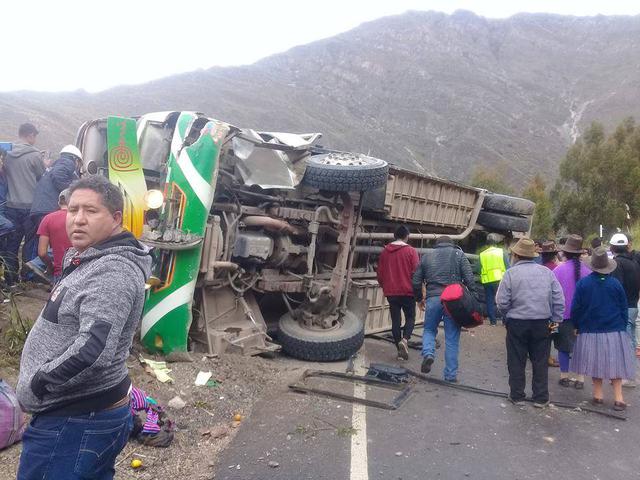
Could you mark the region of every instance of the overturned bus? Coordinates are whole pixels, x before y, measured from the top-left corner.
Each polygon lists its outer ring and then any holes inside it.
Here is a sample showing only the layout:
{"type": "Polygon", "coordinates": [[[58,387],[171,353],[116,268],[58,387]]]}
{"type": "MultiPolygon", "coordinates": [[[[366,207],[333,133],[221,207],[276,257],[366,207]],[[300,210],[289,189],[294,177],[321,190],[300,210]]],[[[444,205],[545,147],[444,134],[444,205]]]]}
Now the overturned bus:
{"type": "Polygon", "coordinates": [[[389,329],[388,307],[376,280],[376,258],[399,224],[406,224],[412,232],[411,243],[425,249],[429,241],[445,233],[474,250],[486,231],[498,231],[509,237],[528,232],[534,205],[527,200],[491,194],[485,191],[394,167],[383,160],[356,153],[329,150],[318,145],[319,133],[300,134],[263,132],[239,128],[195,112],[160,112],[135,118],[111,117],[87,121],[79,130],[76,143],[83,153],[87,173],[107,175],[125,193],[124,223],[141,241],[153,248],[154,261],[141,326],[142,342],[149,350],[167,355],[198,349],[214,354],[229,352],[251,355],[283,350],[289,355],[306,360],[323,361],[346,359],[361,347],[365,334],[389,329]]]}

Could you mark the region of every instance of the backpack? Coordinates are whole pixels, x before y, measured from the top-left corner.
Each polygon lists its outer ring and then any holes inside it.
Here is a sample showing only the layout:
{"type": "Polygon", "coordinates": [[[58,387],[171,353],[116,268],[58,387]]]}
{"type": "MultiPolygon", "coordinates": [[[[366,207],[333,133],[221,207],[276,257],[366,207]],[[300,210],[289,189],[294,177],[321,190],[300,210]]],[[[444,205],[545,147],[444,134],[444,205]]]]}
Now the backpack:
{"type": "Polygon", "coordinates": [[[4,381],[0,379],[0,450],[5,448],[17,442],[21,439],[26,427],[25,418],[19,404],[14,390],[4,381]]]}
{"type": "Polygon", "coordinates": [[[460,327],[473,328],[483,324],[483,316],[480,310],[480,305],[476,299],[465,286],[459,283],[455,283],[447,286],[442,293],[440,297],[441,302],[446,312],[454,321],[460,327]]]}

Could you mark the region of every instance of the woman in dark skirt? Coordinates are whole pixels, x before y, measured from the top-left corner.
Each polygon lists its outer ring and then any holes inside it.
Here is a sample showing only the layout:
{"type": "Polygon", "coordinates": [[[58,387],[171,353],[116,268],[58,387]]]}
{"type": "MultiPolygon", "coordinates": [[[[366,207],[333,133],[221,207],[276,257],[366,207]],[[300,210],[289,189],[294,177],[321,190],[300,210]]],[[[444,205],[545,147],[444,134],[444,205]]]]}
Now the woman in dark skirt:
{"type": "Polygon", "coordinates": [[[585,262],[593,272],[578,282],[574,296],[571,311],[571,318],[578,332],[570,367],[572,371],[593,377],[593,404],[603,405],[603,379],[610,379],[614,393],[613,409],[619,411],[626,409],[622,391],[622,379],[635,379],[636,362],[630,337],[626,330],[628,311],[626,295],[620,282],[609,275],[616,267],[616,260],[609,259],[605,247],[598,247],[585,262]]]}

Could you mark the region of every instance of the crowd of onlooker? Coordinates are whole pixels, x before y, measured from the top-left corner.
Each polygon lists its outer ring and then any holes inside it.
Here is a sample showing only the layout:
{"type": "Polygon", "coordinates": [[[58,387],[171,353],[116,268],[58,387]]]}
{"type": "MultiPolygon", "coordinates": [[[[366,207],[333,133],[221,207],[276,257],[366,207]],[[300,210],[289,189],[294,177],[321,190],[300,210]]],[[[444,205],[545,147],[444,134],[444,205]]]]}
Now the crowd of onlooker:
{"type": "Polygon", "coordinates": [[[3,143],[0,149],[0,256],[3,260],[5,284],[10,287],[21,280],[30,279],[35,274],[48,281],[60,275],[64,251],[70,246],[65,227],[66,190],[74,180],[78,178],[82,167],[82,156],[80,150],[73,145],[64,146],[57,159],[51,162],[35,146],[39,132],[32,123],[23,123],[18,130],[18,140],[9,144],[3,143]]]}
{"type": "MultiPolygon", "coordinates": [[[[634,387],[638,348],[636,327],[640,289],[640,255],[633,251],[630,236],[618,232],[609,240],[609,250],[604,247],[600,238],[591,241],[591,248],[585,248],[581,236],[570,235],[558,241],[535,241],[523,237],[507,250],[499,245],[503,237],[495,234],[488,235],[486,248],[480,253],[480,280],[485,292],[486,311],[490,325],[497,325],[500,317],[506,328],[507,365],[509,373],[510,401],[519,405],[525,398],[525,369],[528,359],[532,365],[532,399],[536,407],[544,407],[549,403],[548,370],[550,366],[560,366],[560,386],[584,389],[585,376],[592,377],[594,405],[603,405],[603,381],[608,380],[613,388],[615,410],[625,410],[622,386],[634,387]],[[557,351],[557,359],[550,354],[552,343],[557,351]]],[[[405,226],[395,232],[395,240],[386,246],[380,257],[377,275],[389,303],[393,327],[392,331],[400,359],[408,359],[408,342],[414,326],[416,301],[425,310],[422,357],[422,373],[429,373],[436,358],[435,342],[438,324],[444,323],[445,345],[444,381],[457,382],[459,341],[461,326],[445,308],[442,294],[449,285],[462,284],[474,295],[478,296],[470,262],[460,248],[447,236],[440,236],[421,258],[409,242],[410,232],[405,226]],[[401,311],[406,318],[403,328],[401,311]]]]}

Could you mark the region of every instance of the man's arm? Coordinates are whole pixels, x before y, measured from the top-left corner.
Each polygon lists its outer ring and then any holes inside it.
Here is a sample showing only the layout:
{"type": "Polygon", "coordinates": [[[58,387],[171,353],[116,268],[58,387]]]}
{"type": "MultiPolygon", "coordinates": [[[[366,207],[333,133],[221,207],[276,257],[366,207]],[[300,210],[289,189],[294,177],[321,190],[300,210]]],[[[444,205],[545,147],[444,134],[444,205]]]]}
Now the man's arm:
{"type": "Polygon", "coordinates": [[[45,166],[42,158],[40,153],[34,153],[31,159],[31,169],[35,175],[37,180],[41,178],[45,170],[45,166]]]}
{"type": "Polygon", "coordinates": [[[49,217],[45,216],[40,223],[37,230],[37,234],[39,237],[37,252],[40,259],[44,262],[47,267],[47,272],[52,275],[53,271],[53,264],[48,254],[49,244],[50,244],[49,217]]]}
{"type": "Polygon", "coordinates": [[[503,315],[506,319],[508,312],[511,308],[511,278],[510,271],[507,271],[499,284],[498,289],[496,295],[496,305],[498,309],[503,315]]]}
{"type": "Polygon", "coordinates": [[[472,269],[469,261],[464,254],[465,253],[461,253],[460,267],[463,281],[470,291],[475,294],[476,287],[475,285],[475,281],[472,269]]]}
{"type": "Polygon", "coordinates": [[[553,322],[562,322],[565,308],[565,301],[564,294],[560,285],[557,279],[550,270],[549,272],[552,280],[551,289],[551,314],[552,312],[551,318],[553,322]]]}
{"type": "Polygon", "coordinates": [[[584,284],[582,281],[578,281],[575,290],[572,301],[570,315],[571,321],[576,329],[579,331],[580,329],[580,321],[582,317],[584,309],[583,292],[584,288],[584,284]]]}
{"type": "Polygon", "coordinates": [[[53,185],[60,192],[69,187],[75,177],[75,161],[68,158],[61,158],[55,163],[50,172],[53,185]]]}
{"type": "Polygon", "coordinates": [[[423,298],[423,291],[422,287],[424,282],[426,273],[424,267],[425,263],[424,261],[420,261],[413,275],[412,279],[412,283],[414,295],[416,302],[422,302],[423,298]]]}
{"type": "Polygon", "coordinates": [[[378,262],[378,268],[376,274],[379,285],[383,288],[384,278],[383,272],[386,267],[386,251],[383,251],[380,255],[378,262]]]}
{"type": "Polygon", "coordinates": [[[32,379],[31,386],[33,393],[40,398],[49,391],[63,392],[78,385],[86,378],[101,375],[103,368],[111,363],[119,342],[121,333],[128,319],[135,300],[131,282],[124,279],[136,279],[135,273],[121,261],[101,262],[95,267],[100,269],[100,275],[93,275],[83,287],[79,310],[80,328],[73,344],[58,357],[44,364],[32,379]]]}
{"type": "Polygon", "coordinates": [[[505,265],[505,269],[508,269],[510,266],[509,260],[509,256],[506,250],[504,248],[503,250],[503,260],[505,265]]]}
{"type": "Polygon", "coordinates": [[[54,266],[52,261],[48,254],[49,244],[49,237],[46,235],[40,235],[38,243],[38,256],[43,262],[46,266],[47,273],[52,275],[54,266]]]}

